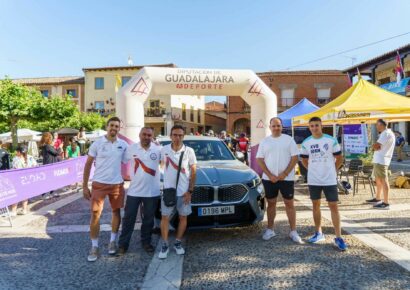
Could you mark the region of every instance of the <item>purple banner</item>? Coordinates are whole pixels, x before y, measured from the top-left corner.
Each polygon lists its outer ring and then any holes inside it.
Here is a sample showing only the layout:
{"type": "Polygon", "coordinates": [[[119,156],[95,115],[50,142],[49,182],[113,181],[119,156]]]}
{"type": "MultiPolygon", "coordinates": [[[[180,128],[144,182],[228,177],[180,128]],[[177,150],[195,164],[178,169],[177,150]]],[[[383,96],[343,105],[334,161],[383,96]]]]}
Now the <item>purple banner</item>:
{"type": "Polygon", "coordinates": [[[67,186],[78,182],[82,182],[84,166],[87,158],[87,156],[71,159],[48,165],[45,165],[31,168],[10,170],[0,171],[0,208],[3,208],[12,204],[37,196],[41,194],[67,186]]]}
{"type": "Polygon", "coordinates": [[[361,133],[361,124],[354,124],[350,125],[343,125],[343,132],[344,134],[355,135],[360,135],[361,133]]]}

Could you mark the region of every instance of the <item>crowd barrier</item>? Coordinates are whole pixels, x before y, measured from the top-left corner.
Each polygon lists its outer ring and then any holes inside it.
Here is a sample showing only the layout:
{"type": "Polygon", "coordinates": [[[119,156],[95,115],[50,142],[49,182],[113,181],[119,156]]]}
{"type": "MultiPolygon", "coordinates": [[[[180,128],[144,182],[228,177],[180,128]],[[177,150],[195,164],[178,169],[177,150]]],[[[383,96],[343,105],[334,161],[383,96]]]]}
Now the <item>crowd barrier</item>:
{"type": "Polygon", "coordinates": [[[0,209],[16,203],[42,194],[54,190],[73,184],[77,182],[82,182],[84,168],[87,157],[85,156],[67,160],[52,164],[29,168],[21,169],[16,169],[0,171],[0,209]]]}

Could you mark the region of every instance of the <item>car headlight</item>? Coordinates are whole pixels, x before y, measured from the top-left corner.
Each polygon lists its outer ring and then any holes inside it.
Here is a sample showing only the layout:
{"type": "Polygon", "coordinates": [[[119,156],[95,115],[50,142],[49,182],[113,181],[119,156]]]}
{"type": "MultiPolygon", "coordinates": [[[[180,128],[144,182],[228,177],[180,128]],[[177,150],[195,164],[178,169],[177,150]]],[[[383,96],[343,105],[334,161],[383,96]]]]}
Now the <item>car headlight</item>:
{"type": "Polygon", "coordinates": [[[254,188],[261,184],[261,179],[258,177],[255,178],[251,180],[252,181],[247,182],[247,186],[250,188],[254,188]]]}

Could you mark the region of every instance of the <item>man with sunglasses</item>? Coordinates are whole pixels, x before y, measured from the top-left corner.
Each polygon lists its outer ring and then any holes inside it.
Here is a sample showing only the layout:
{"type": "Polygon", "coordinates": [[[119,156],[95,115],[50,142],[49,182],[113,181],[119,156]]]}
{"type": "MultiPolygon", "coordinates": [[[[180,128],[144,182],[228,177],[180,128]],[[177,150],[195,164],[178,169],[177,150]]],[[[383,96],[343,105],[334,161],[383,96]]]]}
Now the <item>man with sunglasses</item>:
{"type": "Polygon", "coordinates": [[[280,191],[283,198],[291,230],[289,236],[295,243],[303,243],[296,230],[296,213],[294,205],[294,181],[295,177],[294,168],[298,160],[299,151],[293,138],[282,133],[282,119],[275,117],[270,120],[271,135],[263,139],[260,143],[256,157],[258,164],[263,171],[262,181],[264,186],[268,205],[267,210],[268,225],[263,235],[263,240],[268,240],[275,236],[274,227],[274,221],[276,214],[276,210],[277,198],[280,191]]]}
{"type": "Polygon", "coordinates": [[[125,152],[128,146],[126,142],[117,137],[120,127],[120,119],[117,117],[112,117],[107,122],[107,134],[94,142],[89,149],[88,158],[85,165],[83,177],[83,192],[84,198],[91,201],[91,211],[90,234],[92,245],[91,250],[87,258],[89,262],[93,262],[97,260],[100,254],[99,249],[98,240],[100,228],[100,219],[103,209],[104,202],[107,196],[108,196],[112,211],[112,219],[111,223],[112,229],[108,252],[111,255],[115,255],[117,251],[116,240],[121,220],[120,210],[123,206],[124,202],[124,195],[123,179],[121,175],[121,163],[126,163],[125,152]],[[89,177],[92,165],[95,161],[95,168],[91,192],[88,186],[89,177]]]}
{"type": "Polygon", "coordinates": [[[159,168],[161,156],[160,157],[161,147],[153,143],[154,131],[152,127],[143,127],[139,134],[140,142],[133,144],[126,149],[126,160],[131,160],[131,182],[127,194],[124,215],[122,221],[122,231],[119,240],[119,254],[122,255],[127,252],[136,221],[138,210],[142,203],[142,212],[141,240],[143,248],[146,252],[154,252],[154,248],[151,243],[152,230],[154,225],[154,218],[160,195],[160,175],[159,168]]]}
{"type": "Polygon", "coordinates": [[[340,217],[338,207],[337,171],[341,166],[343,161],[341,153],[341,149],[337,139],[326,134],[323,135],[321,119],[318,117],[312,117],[309,121],[309,128],[312,135],[303,141],[301,152],[302,164],[308,171],[308,185],[313,207],[313,215],[315,226],[315,233],[308,241],[311,243],[318,243],[326,240],[322,231],[321,224],[321,212],[320,208],[321,202],[321,194],[324,193],[330,209],[332,221],[335,231],[336,238],[334,240],[335,245],[339,250],[344,251],[348,248],[341,236],[341,232],[340,217]]]}
{"type": "Polygon", "coordinates": [[[177,200],[176,206],[166,206],[163,198],[161,201],[161,212],[162,216],[161,223],[161,234],[163,241],[160,253],[158,257],[161,259],[167,258],[169,251],[168,237],[169,231],[169,218],[176,208],[179,216],[179,221],[174,248],[178,255],[183,255],[185,252],[181,242],[187,226],[187,216],[192,213],[191,204],[191,196],[194,189],[196,178],[196,164],[197,162],[195,153],[193,149],[183,144],[185,129],[179,125],[174,125],[171,129],[170,135],[171,139],[171,144],[164,146],[161,152],[161,164],[164,168],[164,188],[176,188],[179,163],[182,154],[180,173],[178,183],[176,190],[177,200]]]}

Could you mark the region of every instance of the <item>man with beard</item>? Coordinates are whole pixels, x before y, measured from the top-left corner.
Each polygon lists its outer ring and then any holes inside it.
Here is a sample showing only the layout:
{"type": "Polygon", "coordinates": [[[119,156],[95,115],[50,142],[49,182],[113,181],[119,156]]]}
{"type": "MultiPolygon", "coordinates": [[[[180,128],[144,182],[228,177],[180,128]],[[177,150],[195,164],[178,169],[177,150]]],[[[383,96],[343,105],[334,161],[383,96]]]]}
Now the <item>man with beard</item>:
{"type": "Polygon", "coordinates": [[[138,210],[141,204],[143,205],[141,233],[141,239],[144,250],[148,252],[153,252],[154,248],[151,244],[151,237],[154,224],[154,219],[156,207],[158,203],[160,195],[160,173],[159,171],[161,146],[156,145],[153,140],[154,133],[152,128],[148,127],[143,127],[139,134],[140,142],[129,146],[126,151],[126,159],[131,161],[131,182],[127,194],[124,216],[122,222],[122,231],[119,240],[119,254],[122,255],[128,250],[129,245],[136,221],[138,210]]]}
{"type": "Polygon", "coordinates": [[[100,219],[105,199],[108,195],[112,210],[112,222],[111,220],[112,229],[108,252],[111,255],[115,255],[117,251],[116,241],[117,235],[121,220],[120,211],[124,203],[124,194],[123,179],[121,175],[121,162],[126,163],[125,152],[128,146],[125,141],[118,139],[117,135],[120,129],[120,119],[117,117],[112,117],[107,122],[106,130],[107,134],[94,142],[89,149],[88,158],[85,165],[83,180],[83,192],[84,198],[91,201],[91,210],[90,233],[92,247],[87,259],[91,262],[97,261],[99,254],[98,238],[100,229],[100,219]],[[92,189],[89,189],[88,184],[91,167],[95,160],[95,169],[93,178],[92,189]]]}

